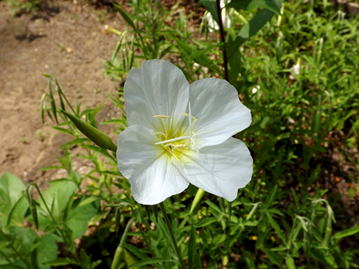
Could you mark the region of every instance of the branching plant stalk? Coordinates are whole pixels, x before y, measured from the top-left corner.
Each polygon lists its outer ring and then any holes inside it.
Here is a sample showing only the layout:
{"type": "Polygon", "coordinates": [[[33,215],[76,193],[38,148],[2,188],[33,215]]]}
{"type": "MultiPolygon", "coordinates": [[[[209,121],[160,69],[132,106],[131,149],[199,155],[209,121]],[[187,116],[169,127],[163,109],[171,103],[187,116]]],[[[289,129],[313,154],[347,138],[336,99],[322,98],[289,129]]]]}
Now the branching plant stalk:
{"type": "Polygon", "coordinates": [[[64,226],[56,220],[52,213],[52,212],[46,202],[38,186],[34,183],[33,183],[29,186],[33,186],[39,195],[45,207],[45,208],[51,219],[56,226],[60,235],[64,241],[66,245],[74,256],[75,260],[80,264],[81,264],[81,258],[77,252],[72,240],[71,239],[64,229],[64,226]]]}
{"type": "MultiPolygon", "coordinates": [[[[14,243],[11,239],[11,237],[7,235],[0,230],[0,233],[1,231],[3,237],[4,237],[10,242],[9,246],[15,254],[17,258],[18,258],[23,261],[26,266],[30,269],[33,268],[32,264],[24,257],[23,256],[17,249],[14,245],[14,243]]],[[[8,256],[1,251],[0,250],[0,255],[3,256],[11,265],[11,262],[8,256]]]]}
{"type": "Polygon", "coordinates": [[[228,63],[226,47],[225,41],[226,35],[226,33],[224,29],[221,11],[221,7],[220,0],[216,0],[216,7],[218,18],[218,22],[220,34],[221,47],[222,51],[223,64],[224,74],[224,79],[228,81],[229,81],[228,68],[228,63]]]}

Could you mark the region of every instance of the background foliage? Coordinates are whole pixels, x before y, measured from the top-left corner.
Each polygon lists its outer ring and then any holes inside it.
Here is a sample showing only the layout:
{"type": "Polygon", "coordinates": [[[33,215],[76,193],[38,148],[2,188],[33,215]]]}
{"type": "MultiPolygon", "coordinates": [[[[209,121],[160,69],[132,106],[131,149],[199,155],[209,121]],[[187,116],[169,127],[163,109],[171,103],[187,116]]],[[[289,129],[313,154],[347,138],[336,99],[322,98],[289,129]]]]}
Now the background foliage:
{"type": "Polygon", "coordinates": [[[71,104],[60,85],[53,77],[49,76],[49,92],[42,97],[42,117],[52,119],[57,130],[72,136],[73,140],[63,146],[65,153],[58,165],[47,169],[66,169],[67,176],[50,182],[48,188],[40,191],[36,185],[25,185],[13,175],[4,174],[0,179],[0,268],[48,268],[66,265],[76,268],[231,268],[357,268],[358,211],[357,156],[359,43],[357,32],[359,25],[358,17],[350,17],[327,1],[287,2],[258,0],[246,1],[227,1],[225,8],[232,24],[221,31],[213,29],[207,21],[212,17],[218,21],[216,1],[200,1],[211,15],[206,15],[199,6],[188,14],[179,2],[167,9],[158,1],[127,1],[126,5],[114,4],[114,9],[121,14],[128,25],[127,32],[109,29],[119,35],[119,41],[110,60],[105,61],[105,74],[119,81],[118,90],[112,99],[116,108],[123,112],[123,80],[132,67],[139,66],[144,59],[166,58],[180,66],[190,81],[205,77],[226,77],[237,88],[241,101],[252,110],[253,122],[251,127],[237,136],[249,146],[255,162],[254,176],[250,184],[239,192],[238,198],[231,203],[206,193],[193,202],[197,190],[192,186],[184,193],[167,199],[161,206],[141,206],[132,199],[128,181],[118,173],[112,142],[96,128],[109,123],[116,128],[116,135],[126,127],[125,115],[100,124],[95,120],[100,108],[86,109],[71,104]],[[75,159],[81,159],[91,163],[92,170],[82,174],[74,170],[72,164],[75,159]],[[72,150],[75,146],[83,149],[74,155],[72,150]],[[194,20],[197,15],[205,20],[194,20]]]}

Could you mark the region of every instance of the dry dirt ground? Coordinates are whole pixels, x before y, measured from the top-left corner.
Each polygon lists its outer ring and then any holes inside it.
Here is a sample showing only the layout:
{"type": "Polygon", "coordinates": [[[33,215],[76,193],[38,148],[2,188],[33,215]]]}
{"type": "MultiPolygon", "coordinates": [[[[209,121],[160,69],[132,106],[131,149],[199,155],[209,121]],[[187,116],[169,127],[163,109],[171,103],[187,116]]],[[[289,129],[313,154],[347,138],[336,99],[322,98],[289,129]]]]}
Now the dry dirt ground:
{"type": "Polygon", "coordinates": [[[10,14],[9,7],[0,1],[0,171],[0,175],[5,171],[10,172],[27,181],[31,181],[48,176],[40,168],[58,163],[57,159],[61,153],[60,146],[67,138],[52,129],[52,124],[48,119],[44,125],[41,121],[39,105],[41,96],[47,89],[47,80],[42,74],[53,74],[60,82],[63,89],[73,103],[79,102],[84,106],[95,106],[103,103],[109,109],[115,109],[111,104],[108,95],[115,92],[117,84],[104,76],[103,61],[110,58],[118,39],[116,35],[104,32],[104,25],[108,24],[117,29],[122,29],[121,20],[117,15],[108,13],[103,9],[97,9],[82,2],[78,3],[70,1],[46,1],[48,7],[44,10],[14,17],[10,14]]]}

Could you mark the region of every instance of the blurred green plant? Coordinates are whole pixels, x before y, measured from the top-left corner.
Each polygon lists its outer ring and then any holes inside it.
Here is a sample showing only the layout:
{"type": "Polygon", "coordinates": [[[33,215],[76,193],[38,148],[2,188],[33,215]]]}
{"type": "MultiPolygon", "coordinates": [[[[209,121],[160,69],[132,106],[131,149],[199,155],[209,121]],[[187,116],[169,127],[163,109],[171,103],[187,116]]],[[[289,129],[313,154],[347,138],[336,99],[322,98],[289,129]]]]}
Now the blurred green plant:
{"type": "MultiPolygon", "coordinates": [[[[205,77],[224,77],[226,63],[229,82],[235,85],[244,104],[251,108],[254,123],[243,138],[250,147],[255,161],[255,174],[250,186],[240,191],[238,199],[232,203],[205,194],[191,186],[186,192],[166,200],[162,206],[140,206],[131,198],[129,182],[118,173],[112,140],[99,129],[105,123],[115,127],[115,134],[123,131],[126,125],[125,115],[99,123],[96,116],[101,108],[82,109],[81,105],[73,106],[56,80],[49,75],[49,91],[43,95],[41,105],[42,119],[51,118],[57,130],[73,138],[63,146],[64,154],[58,165],[46,169],[66,170],[66,176],[49,183],[49,187],[41,192],[35,185],[26,186],[8,173],[0,177],[0,265],[22,268],[47,268],[58,265],[75,265],[85,268],[289,268],[358,268],[356,257],[359,251],[355,243],[358,239],[359,229],[353,216],[349,215],[335,191],[330,176],[338,177],[355,185],[355,172],[347,172],[342,169],[343,164],[357,169],[353,152],[357,148],[358,116],[358,88],[359,52],[357,31],[359,24],[359,17],[349,18],[326,1],[304,3],[254,0],[242,1],[231,0],[219,6],[230,10],[231,27],[221,26],[217,33],[206,32],[206,27],[190,20],[190,16],[178,10],[178,5],[168,10],[156,1],[129,1],[127,6],[117,6],[117,10],[130,27],[125,33],[109,28],[120,36],[111,60],[105,63],[106,74],[119,80],[141,60],[155,58],[169,58],[181,67],[190,81],[205,77]],[[80,161],[86,163],[87,170],[81,173],[75,164],[80,161]],[[332,160],[334,152],[342,157],[339,161],[332,160]],[[92,232],[84,236],[85,229],[92,232]]],[[[219,23],[218,1],[200,1],[219,23]]],[[[121,86],[112,101],[118,110],[123,112],[123,93],[121,86]]]]}
{"type": "Polygon", "coordinates": [[[97,200],[93,197],[77,196],[78,187],[74,182],[68,179],[63,179],[51,182],[49,187],[42,193],[36,185],[25,186],[20,179],[8,173],[4,173],[0,178],[0,201],[1,203],[0,214],[2,216],[0,226],[0,266],[6,268],[51,268],[51,266],[69,264],[78,264],[85,268],[94,268],[97,262],[92,262],[86,253],[77,253],[75,244],[73,240],[79,238],[85,233],[90,219],[96,215],[98,205],[97,200]],[[57,257],[60,251],[66,252],[66,257],[57,257]],[[65,248],[61,250],[59,246],[60,243],[64,244],[65,248]],[[35,199],[34,190],[39,197],[35,199]]]}
{"type": "Polygon", "coordinates": [[[10,11],[13,16],[15,16],[21,13],[32,12],[38,9],[40,2],[40,0],[2,0],[10,7],[10,11]]]}

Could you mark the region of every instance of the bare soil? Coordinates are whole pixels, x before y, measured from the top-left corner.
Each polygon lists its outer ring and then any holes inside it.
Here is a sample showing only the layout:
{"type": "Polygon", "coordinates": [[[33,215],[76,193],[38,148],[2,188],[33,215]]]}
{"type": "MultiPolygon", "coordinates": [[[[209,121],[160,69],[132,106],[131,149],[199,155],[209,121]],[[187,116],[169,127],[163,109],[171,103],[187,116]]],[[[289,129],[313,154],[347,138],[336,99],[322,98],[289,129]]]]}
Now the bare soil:
{"type": "Polygon", "coordinates": [[[117,83],[104,77],[103,61],[110,58],[118,37],[105,31],[106,24],[120,30],[122,29],[121,19],[117,15],[109,13],[104,9],[97,9],[82,2],[62,1],[45,1],[47,5],[38,11],[16,17],[11,15],[8,6],[0,1],[0,150],[0,175],[6,171],[14,174],[27,181],[32,181],[49,177],[40,169],[57,163],[57,159],[61,153],[60,145],[68,139],[65,135],[60,134],[51,128],[52,122],[42,123],[39,109],[41,95],[47,91],[47,80],[42,74],[52,74],[58,79],[69,98],[75,104],[80,102],[82,106],[88,107],[103,104],[110,110],[114,108],[107,96],[115,91],[117,83]]]}

